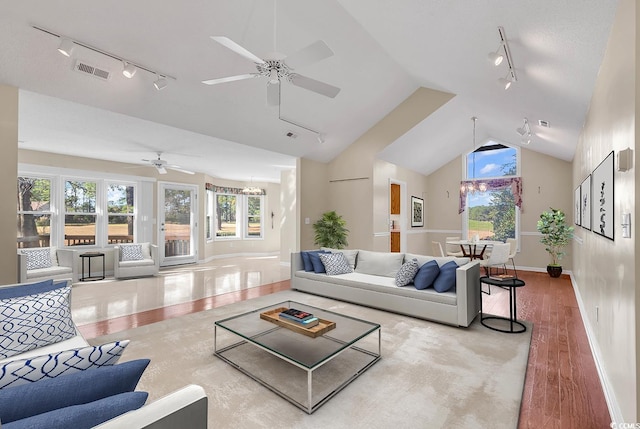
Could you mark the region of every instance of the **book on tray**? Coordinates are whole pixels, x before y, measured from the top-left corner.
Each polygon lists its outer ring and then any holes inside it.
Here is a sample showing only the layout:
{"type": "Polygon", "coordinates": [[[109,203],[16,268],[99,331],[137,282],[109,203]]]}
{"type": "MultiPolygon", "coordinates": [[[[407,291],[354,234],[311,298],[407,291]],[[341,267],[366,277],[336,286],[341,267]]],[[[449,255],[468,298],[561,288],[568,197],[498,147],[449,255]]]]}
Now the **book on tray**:
{"type": "Polygon", "coordinates": [[[309,328],[318,325],[319,319],[310,313],[294,309],[289,309],[279,314],[280,319],[288,321],[302,327],[309,328]]]}

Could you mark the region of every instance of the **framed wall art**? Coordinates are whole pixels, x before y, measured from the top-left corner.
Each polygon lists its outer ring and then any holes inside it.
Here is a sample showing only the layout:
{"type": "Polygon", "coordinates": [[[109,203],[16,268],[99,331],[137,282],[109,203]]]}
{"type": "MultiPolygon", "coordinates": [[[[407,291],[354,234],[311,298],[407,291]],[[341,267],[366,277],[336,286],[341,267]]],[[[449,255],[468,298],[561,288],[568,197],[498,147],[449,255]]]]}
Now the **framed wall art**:
{"type": "Polygon", "coordinates": [[[411,198],[411,227],[424,227],[424,199],[413,196],[411,198]]]}
{"type": "Polygon", "coordinates": [[[579,186],[575,189],[574,194],[574,224],[580,226],[581,224],[581,187],[579,186]]]}
{"type": "Polygon", "coordinates": [[[612,151],[595,169],[592,174],[592,194],[591,198],[592,204],[592,231],[609,239],[614,240],[614,152],[612,151]]]}
{"type": "Polygon", "coordinates": [[[591,174],[585,178],[580,187],[581,193],[581,226],[587,230],[591,230],[591,174]]]}

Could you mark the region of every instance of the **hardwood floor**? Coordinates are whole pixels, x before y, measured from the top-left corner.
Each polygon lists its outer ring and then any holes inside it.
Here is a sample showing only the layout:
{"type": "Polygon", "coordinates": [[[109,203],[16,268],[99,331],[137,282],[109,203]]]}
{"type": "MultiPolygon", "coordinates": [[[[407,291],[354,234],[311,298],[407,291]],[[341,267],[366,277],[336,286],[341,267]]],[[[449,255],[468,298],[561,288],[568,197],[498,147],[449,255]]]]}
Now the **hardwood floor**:
{"type": "MultiPolygon", "coordinates": [[[[519,272],[518,276],[526,282],[526,286],[517,290],[518,318],[534,322],[533,333],[520,416],[519,428],[579,428],[583,429],[608,428],[611,420],[571,283],[568,275],[554,280],[545,273],[519,272]]],[[[79,327],[85,338],[91,338],[171,318],[289,289],[289,280],[210,297],[191,302],[148,311],[79,327]]],[[[499,315],[508,315],[508,291],[493,286],[491,295],[483,294],[484,312],[499,315]]]]}

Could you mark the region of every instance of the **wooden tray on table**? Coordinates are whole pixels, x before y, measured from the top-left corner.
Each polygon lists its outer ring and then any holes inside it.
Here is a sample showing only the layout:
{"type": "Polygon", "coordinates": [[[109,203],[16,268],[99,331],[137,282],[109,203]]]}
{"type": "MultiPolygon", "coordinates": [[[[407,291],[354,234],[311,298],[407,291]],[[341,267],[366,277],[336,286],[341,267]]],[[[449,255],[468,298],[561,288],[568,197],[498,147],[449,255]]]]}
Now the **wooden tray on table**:
{"type": "Polygon", "coordinates": [[[310,328],[306,328],[298,325],[294,322],[290,322],[279,318],[279,313],[280,313],[289,309],[285,307],[281,307],[261,313],[260,314],[260,318],[268,321],[277,325],[291,330],[298,333],[314,338],[322,335],[336,327],[335,322],[319,318],[319,322],[317,325],[310,328]]]}

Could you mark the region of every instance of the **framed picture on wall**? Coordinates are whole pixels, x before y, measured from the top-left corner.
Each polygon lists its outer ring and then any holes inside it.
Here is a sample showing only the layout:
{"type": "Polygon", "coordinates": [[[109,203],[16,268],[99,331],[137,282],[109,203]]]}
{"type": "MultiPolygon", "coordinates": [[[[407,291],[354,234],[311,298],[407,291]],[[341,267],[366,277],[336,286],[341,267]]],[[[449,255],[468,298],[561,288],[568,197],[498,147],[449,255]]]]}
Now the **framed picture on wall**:
{"type": "Polygon", "coordinates": [[[413,196],[411,198],[411,227],[424,227],[424,199],[413,196]]]}
{"type": "Polygon", "coordinates": [[[592,231],[614,241],[614,154],[613,150],[595,169],[592,174],[592,208],[593,220],[592,231]]]}
{"type": "Polygon", "coordinates": [[[587,230],[591,230],[591,174],[585,178],[580,187],[581,191],[581,226],[587,230]]]}
{"type": "Polygon", "coordinates": [[[575,189],[574,194],[574,224],[580,226],[581,224],[581,187],[579,186],[575,189]]]}

